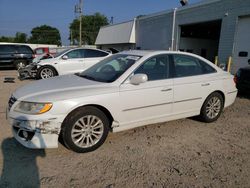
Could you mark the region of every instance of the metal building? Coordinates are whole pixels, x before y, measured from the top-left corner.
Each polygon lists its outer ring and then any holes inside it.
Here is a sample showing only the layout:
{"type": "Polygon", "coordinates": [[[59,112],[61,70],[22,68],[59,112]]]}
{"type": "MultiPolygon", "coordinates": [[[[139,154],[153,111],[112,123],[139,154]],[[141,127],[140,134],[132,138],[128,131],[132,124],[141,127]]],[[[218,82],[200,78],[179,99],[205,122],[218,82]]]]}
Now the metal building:
{"type": "Polygon", "coordinates": [[[231,55],[233,58],[233,62],[231,72],[235,73],[238,68],[247,65],[248,61],[250,62],[250,0],[205,0],[198,3],[177,8],[169,11],[165,11],[137,18],[136,25],[136,47],[139,49],[169,49],[185,51],[195,53],[204,57],[212,61],[213,61],[217,55],[220,63],[225,65],[231,55]]]}
{"type": "Polygon", "coordinates": [[[107,50],[111,48],[114,48],[120,51],[123,50],[134,49],[135,47],[135,20],[134,20],[126,22],[102,27],[101,27],[98,34],[95,44],[98,47],[104,50],[107,50]]]}

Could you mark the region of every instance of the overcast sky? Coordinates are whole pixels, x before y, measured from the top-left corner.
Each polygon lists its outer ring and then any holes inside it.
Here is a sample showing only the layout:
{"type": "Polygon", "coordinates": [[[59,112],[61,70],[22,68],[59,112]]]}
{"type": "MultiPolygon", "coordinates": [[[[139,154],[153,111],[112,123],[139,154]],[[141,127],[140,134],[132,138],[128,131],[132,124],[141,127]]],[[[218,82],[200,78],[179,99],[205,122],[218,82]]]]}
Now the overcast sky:
{"type": "MultiPolygon", "coordinates": [[[[74,7],[80,0],[0,0],[0,36],[14,36],[16,32],[23,32],[29,35],[32,28],[45,24],[58,28],[60,32],[62,39],[63,45],[68,45],[69,43],[68,39],[69,35],[69,25],[75,17],[74,11],[74,7]]],[[[179,0],[84,0],[83,13],[86,14],[92,14],[96,12],[100,12],[106,16],[110,19],[112,15],[114,18],[114,23],[117,23],[125,21],[130,20],[139,15],[143,15],[157,12],[181,6],[180,5],[179,0]]],[[[202,0],[189,0],[189,3],[192,4],[202,0]]]]}

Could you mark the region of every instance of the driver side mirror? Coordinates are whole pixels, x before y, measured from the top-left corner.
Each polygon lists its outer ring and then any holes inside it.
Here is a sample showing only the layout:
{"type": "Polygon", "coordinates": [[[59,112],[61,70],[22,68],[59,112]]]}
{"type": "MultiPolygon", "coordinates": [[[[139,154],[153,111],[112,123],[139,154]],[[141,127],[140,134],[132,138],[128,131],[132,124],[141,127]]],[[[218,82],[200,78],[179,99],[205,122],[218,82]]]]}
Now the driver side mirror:
{"type": "Polygon", "coordinates": [[[133,75],[130,79],[130,83],[134,85],[138,85],[142,83],[144,83],[148,81],[148,76],[145,74],[137,74],[133,75]]]}
{"type": "Polygon", "coordinates": [[[66,55],[62,56],[63,61],[64,60],[67,60],[69,58],[67,57],[69,56],[66,55]]]}

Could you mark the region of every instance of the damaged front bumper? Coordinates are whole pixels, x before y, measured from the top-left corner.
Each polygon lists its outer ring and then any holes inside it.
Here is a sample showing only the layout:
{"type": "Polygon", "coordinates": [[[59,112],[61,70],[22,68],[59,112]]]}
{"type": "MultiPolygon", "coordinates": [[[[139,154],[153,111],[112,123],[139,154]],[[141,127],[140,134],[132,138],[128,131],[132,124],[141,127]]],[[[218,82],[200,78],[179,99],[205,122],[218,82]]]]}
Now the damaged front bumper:
{"type": "Polygon", "coordinates": [[[48,148],[57,148],[58,146],[58,139],[60,132],[61,123],[57,122],[54,120],[43,121],[37,120],[22,120],[12,119],[10,118],[9,120],[12,126],[12,131],[14,136],[16,140],[26,147],[35,149],[48,148]]]}
{"type": "Polygon", "coordinates": [[[21,80],[32,78],[36,78],[37,76],[38,69],[38,65],[35,63],[31,63],[33,64],[30,64],[23,68],[20,68],[18,71],[18,78],[21,80]]]}

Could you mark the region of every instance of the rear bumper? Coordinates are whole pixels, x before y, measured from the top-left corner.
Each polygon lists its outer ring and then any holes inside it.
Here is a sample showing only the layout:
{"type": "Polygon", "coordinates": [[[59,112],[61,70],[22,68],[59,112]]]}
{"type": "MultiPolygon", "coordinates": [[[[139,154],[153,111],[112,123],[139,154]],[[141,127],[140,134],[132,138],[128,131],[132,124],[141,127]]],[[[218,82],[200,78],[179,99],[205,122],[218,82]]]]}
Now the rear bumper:
{"type": "Polygon", "coordinates": [[[225,105],[223,106],[227,107],[233,104],[235,101],[238,91],[239,90],[233,90],[235,91],[228,92],[225,97],[225,105]]]}

